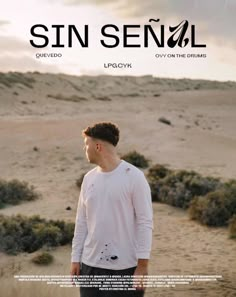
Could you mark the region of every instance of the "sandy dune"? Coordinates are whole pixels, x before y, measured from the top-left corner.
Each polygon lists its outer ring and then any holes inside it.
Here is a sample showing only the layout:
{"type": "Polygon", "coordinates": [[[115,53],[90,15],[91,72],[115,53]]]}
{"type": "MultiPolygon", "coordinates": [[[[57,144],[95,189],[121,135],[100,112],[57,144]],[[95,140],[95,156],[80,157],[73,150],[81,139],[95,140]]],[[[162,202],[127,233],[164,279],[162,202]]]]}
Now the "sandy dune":
{"type": "MultiPolygon", "coordinates": [[[[80,78],[61,75],[56,76],[48,74],[42,75],[36,73],[26,75],[35,79],[31,88],[18,83],[8,87],[0,83],[0,160],[1,178],[8,179],[16,178],[27,181],[35,186],[42,196],[39,200],[1,209],[0,213],[7,215],[20,213],[27,215],[39,214],[46,218],[74,221],[78,196],[78,190],[75,185],[75,180],[84,172],[92,168],[84,159],[83,144],[80,133],[83,128],[96,121],[109,120],[116,122],[121,127],[121,139],[118,151],[122,154],[135,149],[150,159],[152,164],[159,163],[167,165],[171,168],[192,169],[206,175],[218,176],[224,179],[236,178],[236,89],[233,83],[220,84],[203,82],[156,80],[151,77],[132,78],[116,77],[80,78]],[[172,125],[166,125],[158,121],[161,116],[170,120],[172,125]],[[67,205],[72,207],[71,211],[66,210],[67,205]]],[[[236,243],[228,238],[228,231],[223,228],[211,229],[189,220],[186,212],[166,205],[154,204],[155,224],[152,258],[150,265],[150,273],[159,275],[172,274],[215,274],[223,276],[223,281],[216,283],[202,283],[170,289],[168,288],[148,289],[146,296],[185,297],[191,296],[230,297],[236,296],[236,243]]],[[[20,283],[12,280],[12,274],[69,274],[70,246],[58,248],[52,252],[56,260],[50,267],[40,268],[29,262],[33,255],[22,254],[15,257],[2,254],[0,258],[1,291],[6,296],[30,296],[33,291],[34,296],[78,296],[78,290],[52,287],[41,283],[20,283]]]]}

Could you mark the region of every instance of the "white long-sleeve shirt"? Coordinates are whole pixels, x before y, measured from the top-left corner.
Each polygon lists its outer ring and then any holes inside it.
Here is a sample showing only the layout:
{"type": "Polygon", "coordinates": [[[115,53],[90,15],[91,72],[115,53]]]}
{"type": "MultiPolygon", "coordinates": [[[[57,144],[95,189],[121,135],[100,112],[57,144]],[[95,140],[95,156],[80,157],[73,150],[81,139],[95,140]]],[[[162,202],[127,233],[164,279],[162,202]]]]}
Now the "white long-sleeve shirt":
{"type": "Polygon", "coordinates": [[[152,239],[153,217],[150,188],[142,171],[127,162],[122,160],[118,166],[113,171],[107,172],[103,172],[97,167],[87,173],[84,178],[81,189],[76,218],[76,222],[72,247],[71,262],[82,262],[90,266],[116,270],[129,268],[136,266],[138,259],[149,259],[150,255],[152,239]]]}

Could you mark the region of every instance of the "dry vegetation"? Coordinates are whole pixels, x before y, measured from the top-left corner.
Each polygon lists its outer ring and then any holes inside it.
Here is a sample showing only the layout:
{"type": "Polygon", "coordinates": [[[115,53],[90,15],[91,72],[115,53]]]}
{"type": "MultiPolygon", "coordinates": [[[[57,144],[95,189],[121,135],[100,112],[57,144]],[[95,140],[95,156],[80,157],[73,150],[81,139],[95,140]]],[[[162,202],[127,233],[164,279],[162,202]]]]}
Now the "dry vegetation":
{"type": "Polygon", "coordinates": [[[53,257],[50,253],[46,252],[42,252],[36,255],[32,258],[32,262],[38,265],[48,265],[52,263],[53,261],[53,257]]]}
{"type": "Polygon", "coordinates": [[[12,181],[7,181],[0,179],[0,208],[1,208],[7,205],[13,205],[18,204],[23,201],[29,201],[37,199],[40,195],[35,190],[34,186],[29,186],[27,182],[23,182],[16,179],[10,180],[12,181]]]}
{"type": "Polygon", "coordinates": [[[139,168],[143,168],[144,169],[148,167],[149,165],[149,160],[143,155],[134,150],[128,153],[121,156],[121,160],[122,159],[130,163],[139,168]]]}
{"type": "Polygon", "coordinates": [[[74,229],[74,224],[70,223],[66,223],[62,221],[57,220],[57,221],[50,220],[48,221],[38,216],[26,217],[21,215],[13,216],[8,216],[0,215],[0,240],[1,244],[0,247],[1,251],[5,252],[9,254],[17,254],[21,252],[26,252],[31,253],[36,251],[45,246],[48,247],[53,247],[66,244],[71,243],[73,235],[74,229]]]}
{"type": "Polygon", "coordinates": [[[232,180],[225,182],[220,181],[220,179],[211,177],[204,177],[195,171],[177,170],[171,170],[162,165],[157,164],[150,168],[147,175],[151,189],[153,201],[165,203],[188,210],[191,219],[197,220],[203,224],[210,226],[228,226],[230,223],[230,234],[233,239],[235,224],[235,218],[233,217],[236,213],[236,180],[232,180]]]}

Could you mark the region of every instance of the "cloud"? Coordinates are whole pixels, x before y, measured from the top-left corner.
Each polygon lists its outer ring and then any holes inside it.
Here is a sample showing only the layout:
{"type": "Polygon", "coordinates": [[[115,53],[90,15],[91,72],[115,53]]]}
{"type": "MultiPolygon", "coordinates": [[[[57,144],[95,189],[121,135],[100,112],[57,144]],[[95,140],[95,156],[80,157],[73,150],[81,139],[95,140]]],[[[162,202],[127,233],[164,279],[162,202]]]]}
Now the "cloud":
{"type": "Polygon", "coordinates": [[[23,52],[27,51],[28,52],[32,52],[30,49],[29,44],[17,38],[6,36],[0,36],[0,41],[1,55],[11,53],[13,52],[17,54],[23,51],[23,52]],[[17,48],[17,52],[16,50],[17,48]]]}
{"type": "Polygon", "coordinates": [[[21,40],[17,38],[4,36],[0,36],[0,46],[1,50],[0,55],[0,59],[1,71],[10,71],[8,70],[17,71],[31,71],[54,72],[59,72],[59,68],[55,65],[50,65],[42,62],[35,57],[36,50],[34,48],[30,47],[28,43],[21,40]]]}
{"type": "Polygon", "coordinates": [[[226,42],[232,45],[236,44],[235,36],[236,18],[235,19],[236,11],[236,0],[191,0],[193,1],[185,0],[145,0],[147,1],[139,0],[64,0],[64,4],[69,5],[73,5],[90,4],[114,6],[114,12],[128,19],[139,19],[145,22],[145,17],[147,22],[149,18],[160,18],[163,23],[170,25],[174,25],[178,23],[170,23],[172,19],[177,21],[176,22],[186,19],[200,27],[201,34],[213,40],[217,43],[217,39],[221,39],[222,43],[226,42]]]}

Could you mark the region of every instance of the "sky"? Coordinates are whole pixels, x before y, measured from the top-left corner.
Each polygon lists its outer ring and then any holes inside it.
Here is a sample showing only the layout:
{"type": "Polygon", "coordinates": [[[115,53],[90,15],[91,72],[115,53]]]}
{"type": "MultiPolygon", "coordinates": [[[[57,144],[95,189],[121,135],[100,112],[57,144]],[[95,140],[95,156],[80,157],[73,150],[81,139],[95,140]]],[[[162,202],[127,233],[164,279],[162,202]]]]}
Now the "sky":
{"type": "Polygon", "coordinates": [[[34,71],[56,73],[63,73],[75,75],[152,75],[157,77],[207,79],[224,81],[231,80],[236,81],[236,40],[235,36],[236,20],[236,0],[128,0],[7,0],[0,0],[0,71],[4,72],[11,71],[34,71]],[[190,25],[195,25],[196,44],[206,44],[206,48],[193,48],[189,45],[183,48],[179,47],[170,48],[165,44],[165,48],[157,47],[149,34],[149,46],[144,48],[144,26],[151,24],[158,37],[160,33],[160,25],[165,25],[165,43],[171,35],[169,26],[176,26],[184,20],[188,20],[189,27],[185,37],[191,39],[190,25]],[[68,25],[75,25],[80,35],[84,36],[85,24],[89,27],[88,47],[81,47],[74,35],[72,47],[68,47],[68,25]],[[106,24],[112,24],[118,27],[118,32],[111,28],[106,31],[119,37],[119,46],[112,48],[105,48],[101,43],[101,38],[108,44],[114,43],[114,39],[102,36],[101,29],[106,24]],[[49,40],[48,46],[43,48],[35,48],[30,43],[30,39],[38,44],[43,43],[44,39],[32,36],[30,28],[36,24],[42,24],[47,27],[48,31],[38,28],[36,32],[47,36],[49,40]],[[137,35],[128,39],[130,44],[140,44],[139,48],[123,48],[123,42],[124,34],[123,25],[132,25],[140,26],[136,28],[129,28],[129,34],[137,35]],[[60,41],[64,48],[58,48],[52,47],[56,40],[56,29],[51,25],[65,25],[60,31],[60,41]],[[121,63],[130,66],[121,68],[108,67],[110,62],[114,66],[121,63]],[[158,22],[148,22],[151,18],[161,20],[158,22]]]}

